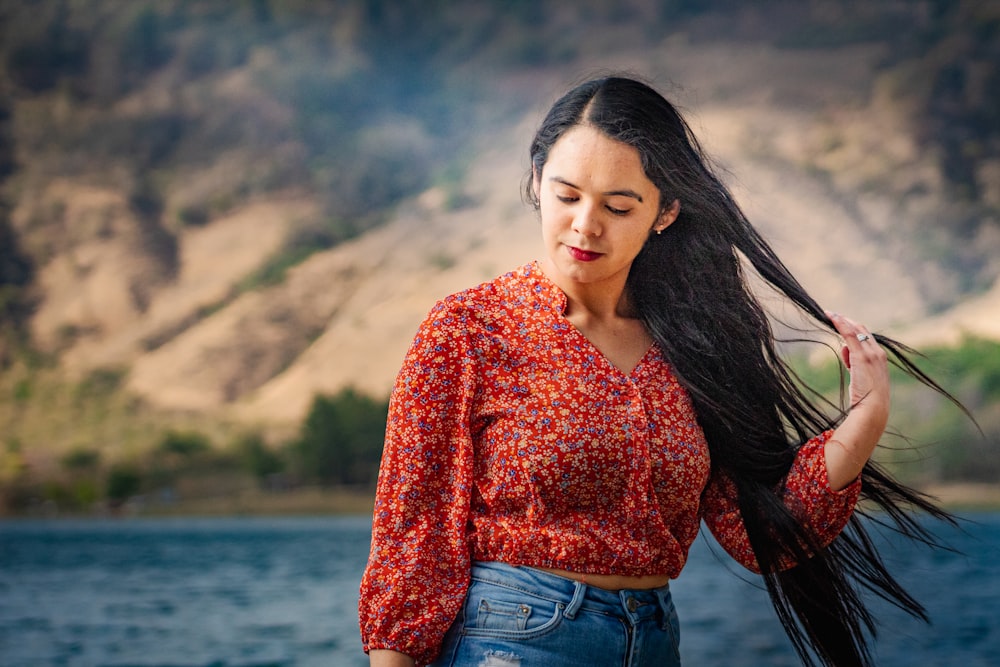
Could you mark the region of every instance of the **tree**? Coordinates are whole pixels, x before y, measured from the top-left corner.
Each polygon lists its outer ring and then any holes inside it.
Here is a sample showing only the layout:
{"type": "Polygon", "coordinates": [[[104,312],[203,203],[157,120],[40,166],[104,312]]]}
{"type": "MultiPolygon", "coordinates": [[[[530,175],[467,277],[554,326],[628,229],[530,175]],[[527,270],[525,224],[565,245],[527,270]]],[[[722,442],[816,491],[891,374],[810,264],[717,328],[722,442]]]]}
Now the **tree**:
{"type": "Polygon", "coordinates": [[[259,483],[264,483],[269,476],[282,472],[285,468],[285,464],[280,455],[268,447],[264,439],[259,433],[254,432],[240,436],[235,443],[234,448],[241,466],[256,478],[259,483]]]}
{"type": "Polygon", "coordinates": [[[377,476],[378,463],[380,458],[389,403],[375,400],[348,388],[333,396],[317,395],[301,428],[299,437],[292,448],[297,470],[304,478],[324,485],[347,484],[373,484],[377,476]]]}
{"type": "Polygon", "coordinates": [[[112,506],[119,506],[127,500],[138,493],[142,486],[142,478],[139,472],[133,467],[129,465],[117,465],[110,470],[107,480],[106,493],[108,500],[112,506]]]}

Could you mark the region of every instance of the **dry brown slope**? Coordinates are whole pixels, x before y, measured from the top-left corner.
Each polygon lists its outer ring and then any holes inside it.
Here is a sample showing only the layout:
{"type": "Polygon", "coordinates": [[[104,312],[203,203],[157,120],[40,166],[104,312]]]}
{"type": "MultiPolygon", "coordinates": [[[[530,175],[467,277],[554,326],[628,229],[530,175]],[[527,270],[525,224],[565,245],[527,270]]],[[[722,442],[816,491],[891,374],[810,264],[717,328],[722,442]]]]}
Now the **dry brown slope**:
{"type": "MultiPolygon", "coordinates": [[[[466,178],[466,188],[478,205],[450,212],[434,190],[404,205],[388,225],[335,249],[316,255],[291,272],[283,285],[247,295],[183,333],[167,345],[136,360],[129,386],[159,406],[212,411],[231,406],[235,414],[253,420],[293,420],[301,417],[315,391],[330,392],[349,385],[380,395],[387,392],[413,330],[436,299],[537,257],[539,247],[533,215],[520,201],[518,187],[524,165],[522,154],[538,115],[529,112],[511,133],[495,136],[466,178]]],[[[539,90],[556,91],[592,66],[632,69],[658,80],[675,80],[685,85],[674,93],[708,147],[732,173],[732,185],[742,203],[792,269],[825,305],[852,315],[879,329],[896,329],[921,320],[926,314],[926,296],[915,287],[914,273],[939,269],[914,263],[913,256],[886,242],[897,207],[890,196],[863,191],[865,169],[875,173],[906,163],[913,178],[933,178],[933,166],[909,142],[905,116],[869,95],[875,51],[868,47],[790,54],[759,45],[694,45],[673,39],[658,50],[541,73],[530,82],[539,90]],[[833,125],[850,151],[837,155],[817,149],[833,125]],[[831,187],[829,175],[815,169],[818,157],[836,161],[827,167],[843,177],[831,187]]],[[[995,323],[995,315],[979,313],[995,323]]]]}

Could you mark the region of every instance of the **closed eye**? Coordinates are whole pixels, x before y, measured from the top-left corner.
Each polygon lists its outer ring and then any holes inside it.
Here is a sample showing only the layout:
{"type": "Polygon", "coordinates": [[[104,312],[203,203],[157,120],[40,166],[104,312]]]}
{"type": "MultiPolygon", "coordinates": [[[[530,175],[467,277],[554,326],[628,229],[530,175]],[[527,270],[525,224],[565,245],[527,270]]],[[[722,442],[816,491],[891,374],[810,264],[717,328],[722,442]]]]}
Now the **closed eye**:
{"type": "MultiPolygon", "coordinates": [[[[624,216],[630,213],[631,209],[621,209],[606,204],[605,207],[611,214],[618,216],[624,216]]],[[[579,201],[579,197],[568,195],[556,195],[556,199],[562,203],[571,204],[579,201]]]]}

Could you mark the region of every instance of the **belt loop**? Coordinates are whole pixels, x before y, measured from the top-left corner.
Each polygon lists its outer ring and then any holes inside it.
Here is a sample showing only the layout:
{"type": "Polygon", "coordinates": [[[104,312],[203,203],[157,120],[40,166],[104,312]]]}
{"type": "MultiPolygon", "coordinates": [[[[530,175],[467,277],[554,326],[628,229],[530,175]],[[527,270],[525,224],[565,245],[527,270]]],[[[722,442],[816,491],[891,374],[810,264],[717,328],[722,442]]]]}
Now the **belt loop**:
{"type": "Polygon", "coordinates": [[[572,621],[583,603],[586,591],[587,585],[579,581],[576,581],[573,595],[570,602],[564,612],[564,616],[572,621]]]}
{"type": "Polygon", "coordinates": [[[656,590],[655,593],[664,618],[665,619],[669,618],[671,612],[671,608],[673,605],[672,598],[668,583],[668,585],[656,590]]]}

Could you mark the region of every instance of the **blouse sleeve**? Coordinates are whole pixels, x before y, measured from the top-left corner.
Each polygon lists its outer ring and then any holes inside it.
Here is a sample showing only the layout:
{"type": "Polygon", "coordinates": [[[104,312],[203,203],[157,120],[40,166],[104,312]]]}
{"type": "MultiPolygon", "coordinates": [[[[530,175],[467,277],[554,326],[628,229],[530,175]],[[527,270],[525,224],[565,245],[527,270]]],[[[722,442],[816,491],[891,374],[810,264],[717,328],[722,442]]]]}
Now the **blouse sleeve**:
{"type": "Polygon", "coordinates": [[[455,302],[440,302],[422,323],[399,372],[391,395],[384,447],[376,493],[370,555],[360,588],[359,617],[364,650],[389,649],[407,654],[422,666],[437,655],[445,634],[461,608],[470,578],[470,556],[466,532],[473,472],[470,414],[475,391],[474,356],[467,327],[468,311],[455,302]]]}
{"type": "MultiPolygon", "coordinates": [[[[846,526],[857,503],[861,487],[860,476],[850,485],[839,491],[833,491],[830,487],[825,459],[825,444],[833,432],[827,431],[804,444],[798,452],[783,486],[783,503],[800,522],[812,530],[818,542],[824,546],[832,542],[846,526]]],[[[716,473],[710,481],[702,500],[703,519],[717,541],[733,558],[753,572],[760,573],[760,569],[751,547],[738,505],[736,486],[727,476],[716,473]]],[[[793,567],[796,563],[788,559],[781,564],[781,570],[793,567]]]]}

